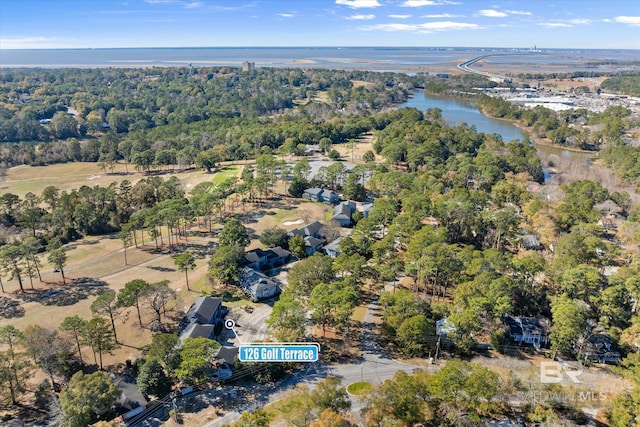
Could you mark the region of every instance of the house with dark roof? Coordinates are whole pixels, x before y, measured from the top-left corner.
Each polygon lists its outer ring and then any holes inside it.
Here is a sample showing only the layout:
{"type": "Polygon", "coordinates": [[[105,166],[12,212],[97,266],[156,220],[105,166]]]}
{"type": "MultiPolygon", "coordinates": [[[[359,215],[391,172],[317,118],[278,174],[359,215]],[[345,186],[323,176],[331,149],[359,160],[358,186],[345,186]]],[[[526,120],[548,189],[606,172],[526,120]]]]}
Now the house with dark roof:
{"type": "Polygon", "coordinates": [[[189,309],[179,326],[179,335],[181,342],[188,338],[204,337],[213,339],[221,332],[224,319],[228,311],[222,304],[222,298],[206,296],[199,296],[194,302],[189,309]]]}
{"type": "Polygon", "coordinates": [[[342,252],[340,249],[340,243],[345,236],[342,236],[337,239],[328,245],[324,248],[325,254],[333,258],[337,258],[342,252]]]}
{"type": "Polygon", "coordinates": [[[287,233],[289,237],[293,237],[297,235],[304,237],[312,236],[318,239],[323,239],[323,236],[321,232],[325,225],[318,221],[313,222],[308,224],[302,227],[293,229],[287,233]]]}
{"type": "MultiPolygon", "coordinates": [[[[216,335],[216,324],[207,324],[189,323],[187,327],[181,332],[179,337],[181,342],[183,342],[188,338],[195,338],[202,337],[211,339],[215,339],[216,335]]],[[[218,331],[222,330],[218,326],[218,331]]]]}
{"type": "Polygon", "coordinates": [[[532,234],[528,234],[526,235],[521,235],[520,240],[521,244],[524,249],[528,249],[535,250],[542,249],[542,247],[537,236],[532,234]]]}
{"type": "Polygon", "coordinates": [[[190,307],[185,317],[189,323],[206,324],[213,324],[222,321],[226,312],[222,304],[222,300],[221,298],[206,296],[201,296],[196,298],[195,302],[190,307]]]}
{"type": "Polygon", "coordinates": [[[542,345],[548,343],[549,325],[548,320],[543,318],[527,317],[516,317],[509,315],[505,315],[504,320],[505,325],[508,327],[510,336],[515,342],[520,343],[533,345],[537,350],[542,345]]]}
{"type": "Polygon", "coordinates": [[[373,203],[359,203],[357,206],[357,210],[361,213],[364,218],[367,218],[373,206],[373,203]]]}
{"type": "Polygon", "coordinates": [[[350,201],[344,201],[334,206],[334,213],[331,220],[336,222],[342,227],[348,227],[352,225],[353,221],[352,216],[356,209],[356,207],[354,203],[350,201]]]}
{"type": "Polygon", "coordinates": [[[612,363],[616,364],[620,361],[621,355],[617,350],[614,340],[609,334],[603,333],[593,333],[585,339],[579,351],[584,360],[589,360],[601,363],[612,363]]]}
{"type": "Polygon", "coordinates": [[[281,291],[279,284],[275,281],[261,272],[248,267],[244,267],[240,276],[239,284],[245,291],[251,295],[252,299],[259,300],[270,298],[280,293],[281,291]]]}
{"type": "Polygon", "coordinates": [[[315,253],[322,250],[324,244],[324,240],[317,238],[313,236],[304,236],[305,249],[305,253],[307,256],[311,256],[315,253]]]}
{"type": "Polygon", "coordinates": [[[280,247],[276,247],[265,250],[259,248],[246,252],[244,256],[246,265],[251,268],[258,270],[267,270],[285,265],[289,260],[291,256],[290,252],[280,247]]]}
{"type": "Polygon", "coordinates": [[[338,193],[332,190],[317,188],[319,187],[315,187],[304,190],[303,196],[313,201],[330,204],[337,204],[340,202],[338,193]]]}

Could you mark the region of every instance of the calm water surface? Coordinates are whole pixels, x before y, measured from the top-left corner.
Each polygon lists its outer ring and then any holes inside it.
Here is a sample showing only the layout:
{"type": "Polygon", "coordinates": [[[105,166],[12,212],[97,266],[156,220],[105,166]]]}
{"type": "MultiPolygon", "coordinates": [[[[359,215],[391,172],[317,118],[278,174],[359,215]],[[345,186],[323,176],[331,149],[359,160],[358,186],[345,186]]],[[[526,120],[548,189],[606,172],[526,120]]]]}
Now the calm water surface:
{"type": "Polygon", "coordinates": [[[466,123],[470,126],[475,126],[478,132],[490,134],[497,134],[501,135],[504,141],[510,141],[515,139],[522,140],[527,139],[527,134],[509,122],[488,117],[481,113],[477,108],[475,102],[456,99],[451,99],[428,96],[426,96],[424,92],[420,91],[415,93],[413,97],[406,102],[397,106],[400,107],[411,107],[416,108],[421,111],[434,108],[439,108],[448,124],[453,125],[461,123],[466,123]]]}
{"type": "MultiPolygon", "coordinates": [[[[438,108],[442,111],[442,115],[450,125],[465,123],[470,126],[475,126],[476,130],[483,133],[501,135],[504,141],[523,140],[527,139],[527,134],[507,121],[496,119],[486,116],[479,111],[474,102],[455,99],[450,99],[428,96],[424,92],[420,91],[415,93],[413,98],[406,102],[398,105],[398,107],[414,107],[421,111],[433,108],[438,108]]],[[[552,164],[562,169],[577,168],[588,168],[596,154],[592,153],[571,151],[555,146],[535,144],[539,156],[545,165],[552,164]]],[[[547,181],[552,177],[548,167],[544,167],[544,174],[547,181]]]]}

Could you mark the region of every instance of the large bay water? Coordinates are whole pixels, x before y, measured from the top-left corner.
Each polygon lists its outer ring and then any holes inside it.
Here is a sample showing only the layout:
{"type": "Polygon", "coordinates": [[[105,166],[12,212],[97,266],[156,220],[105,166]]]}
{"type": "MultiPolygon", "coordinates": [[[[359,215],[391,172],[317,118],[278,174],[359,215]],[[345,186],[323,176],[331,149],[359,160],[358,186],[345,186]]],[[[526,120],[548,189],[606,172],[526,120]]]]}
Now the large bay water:
{"type": "Polygon", "coordinates": [[[509,122],[488,117],[481,113],[477,108],[474,102],[456,99],[444,98],[425,95],[423,91],[418,91],[406,102],[398,105],[398,107],[412,107],[422,111],[435,108],[442,110],[442,114],[448,124],[453,125],[464,123],[475,127],[478,132],[501,135],[504,141],[511,141],[515,139],[524,140],[527,136],[524,132],[509,122]]]}
{"type": "MultiPolygon", "coordinates": [[[[524,140],[528,137],[522,130],[507,121],[497,119],[486,116],[479,111],[474,102],[469,101],[428,96],[420,90],[406,102],[398,105],[398,107],[414,107],[421,111],[433,108],[439,108],[448,124],[453,125],[464,123],[470,126],[475,126],[476,130],[483,133],[501,135],[503,141],[524,140]]],[[[575,169],[588,171],[593,160],[598,154],[574,151],[555,146],[540,144],[535,144],[538,155],[542,161],[546,182],[551,180],[553,173],[557,173],[556,169],[564,170],[575,169]]]]}
{"type": "Polygon", "coordinates": [[[507,53],[512,53],[512,49],[502,48],[446,47],[184,47],[179,48],[21,49],[0,49],[0,68],[19,67],[39,67],[54,68],[77,67],[83,68],[96,67],[126,67],[179,66],[239,66],[244,61],[252,61],[259,67],[315,67],[414,72],[442,69],[455,69],[457,64],[481,55],[497,54],[502,56],[485,58],[486,65],[514,71],[541,70],[597,71],[604,70],[611,71],[612,62],[638,61],[640,50],[595,50],[547,49],[534,55],[503,56],[507,53]]]}

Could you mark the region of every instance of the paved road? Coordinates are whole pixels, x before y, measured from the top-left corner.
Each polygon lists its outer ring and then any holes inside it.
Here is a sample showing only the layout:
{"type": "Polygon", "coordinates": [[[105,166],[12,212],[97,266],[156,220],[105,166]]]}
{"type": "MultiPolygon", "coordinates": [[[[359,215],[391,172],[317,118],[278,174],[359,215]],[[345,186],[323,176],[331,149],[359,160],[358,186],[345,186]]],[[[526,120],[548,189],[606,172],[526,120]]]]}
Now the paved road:
{"type": "MultiPolygon", "coordinates": [[[[385,354],[376,343],[374,333],[375,328],[374,315],[378,308],[377,299],[369,305],[364,317],[361,356],[359,360],[354,363],[331,365],[321,362],[311,364],[305,369],[299,371],[279,383],[275,389],[265,389],[262,395],[220,418],[207,423],[202,427],[220,427],[237,421],[243,412],[256,410],[269,403],[275,402],[283,398],[289,390],[300,384],[306,384],[312,387],[317,382],[329,376],[334,376],[340,378],[345,386],[354,382],[365,381],[374,384],[379,384],[393,377],[399,370],[410,372],[420,367],[399,362],[392,359],[385,354]]],[[[355,417],[360,418],[359,412],[363,404],[356,399],[352,399],[352,412],[355,417]]],[[[431,366],[429,370],[437,370],[438,366],[431,366]]]]}

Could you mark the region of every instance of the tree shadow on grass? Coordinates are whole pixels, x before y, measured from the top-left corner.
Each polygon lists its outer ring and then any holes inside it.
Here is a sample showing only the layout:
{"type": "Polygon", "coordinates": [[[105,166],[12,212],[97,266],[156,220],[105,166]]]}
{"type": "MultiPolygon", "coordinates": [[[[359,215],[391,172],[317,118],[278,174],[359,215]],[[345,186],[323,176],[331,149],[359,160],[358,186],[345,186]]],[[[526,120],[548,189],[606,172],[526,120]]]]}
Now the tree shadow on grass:
{"type": "Polygon", "coordinates": [[[88,298],[92,296],[97,296],[109,291],[108,284],[102,280],[90,278],[78,278],[63,286],[58,286],[48,289],[44,289],[28,290],[24,293],[16,294],[16,297],[20,299],[24,302],[36,302],[48,306],[66,306],[73,305],[80,301],[88,298]]]}
{"type": "Polygon", "coordinates": [[[164,272],[174,272],[177,270],[175,269],[166,267],[158,266],[147,266],[147,268],[157,271],[164,272]]]}
{"type": "Polygon", "coordinates": [[[213,254],[217,248],[218,245],[214,241],[210,241],[206,244],[194,243],[189,244],[188,252],[192,254],[197,259],[207,258],[213,254]]]}
{"type": "Polygon", "coordinates": [[[8,318],[6,319],[23,317],[25,314],[25,309],[21,306],[19,302],[13,299],[4,296],[0,296],[0,318],[8,318]]]}

